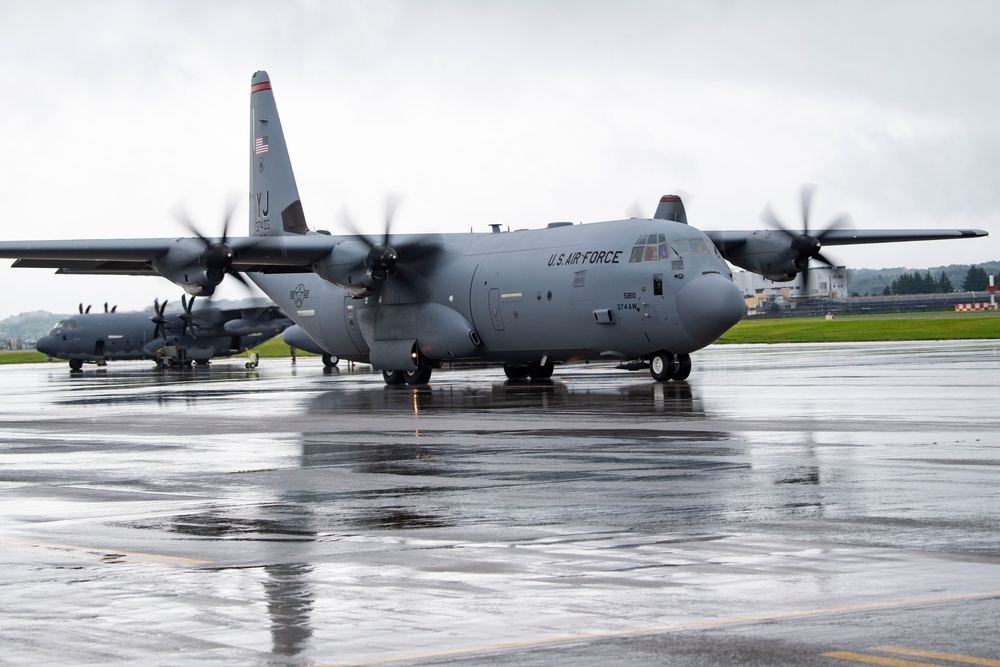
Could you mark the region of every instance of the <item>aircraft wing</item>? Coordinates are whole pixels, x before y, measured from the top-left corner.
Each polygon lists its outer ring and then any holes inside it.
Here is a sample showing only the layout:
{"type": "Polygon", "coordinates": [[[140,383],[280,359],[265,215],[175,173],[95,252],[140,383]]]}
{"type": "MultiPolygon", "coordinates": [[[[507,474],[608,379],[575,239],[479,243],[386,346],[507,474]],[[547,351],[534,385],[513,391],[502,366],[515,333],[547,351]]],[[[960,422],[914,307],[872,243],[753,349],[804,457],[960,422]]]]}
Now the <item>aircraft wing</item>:
{"type": "Polygon", "coordinates": [[[809,260],[814,258],[827,264],[832,263],[820,253],[823,247],[829,246],[975,238],[989,235],[986,231],[974,229],[932,229],[878,230],[828,229],[812,236],[807,233],[779,230],[732,231],[709,231],[705,232],[723,257],[732,264],[777,281],[791,280],[796,274],[808,270],[809,260]]]}
{"type": "MultiPolygon", "coordinates": [[[[203,250],[205,243],[199,239],[161,239],[130,239],[43,241],[16,241],[0,242],[0,256],[16,259],[12,266],[20,268],[52,268],[59,273],[76,274],[148,275],[162,275],[154,269],[154,262],[163,258],[173,249],[185,243],[188,253],[203,250]]],[[[339,240],[335,237],[317,234],[305,236],[263,237],[238,237],[226,239],[226,243],[233,251],[233,271],[270,273],[287,272],[308,272],[308,266],[329,254],[339,240]]]]}
{"type": "MultiPolygon", "coordinates": [[[[960,239],[982,237],[989,235],[987,231],[974,229],[878,230],[835,230],[827,230],[822,236],[822,245],[846,245],[903,242],[910,241],[960,239]]],[[[768,233],[767,231],[706,231],[705,233],[722,252],[725,247],[731,249],[744,245],[752,236],[768,233]]],[[[783,234],[780,230],[775,234],[783,234]]]]}

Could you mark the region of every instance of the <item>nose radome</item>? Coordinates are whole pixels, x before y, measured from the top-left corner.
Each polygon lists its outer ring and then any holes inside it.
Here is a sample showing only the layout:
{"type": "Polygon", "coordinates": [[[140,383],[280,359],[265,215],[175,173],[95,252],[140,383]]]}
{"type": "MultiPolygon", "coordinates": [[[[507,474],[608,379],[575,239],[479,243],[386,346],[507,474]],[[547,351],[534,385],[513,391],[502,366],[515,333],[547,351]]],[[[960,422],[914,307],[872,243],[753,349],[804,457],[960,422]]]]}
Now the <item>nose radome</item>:
{"type": "Polygon", "coordinates": [[[36,341],[36,350],[50,356],[54,356],[56,351],[56,338],[50,335],[45,335],[36,341]]]}
{"type": "Polygon", "coordinates": [[[690,337],[704,345],[712,343],[742,319],[746,311],[745,300],[739,288],[720,274],[704,274],[692,280],[681,288],[676,297],[676,304],[681,323],[690,337]]]}

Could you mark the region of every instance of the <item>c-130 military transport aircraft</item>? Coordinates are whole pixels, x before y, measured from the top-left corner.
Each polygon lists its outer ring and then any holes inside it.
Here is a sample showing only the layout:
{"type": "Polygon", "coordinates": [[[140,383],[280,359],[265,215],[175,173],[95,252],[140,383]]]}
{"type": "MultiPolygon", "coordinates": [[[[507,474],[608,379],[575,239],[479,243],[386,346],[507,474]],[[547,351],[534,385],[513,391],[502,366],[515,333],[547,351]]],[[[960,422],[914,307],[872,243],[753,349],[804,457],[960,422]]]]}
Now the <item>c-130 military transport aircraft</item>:
{"type": "Polygon", "coordinates": [[[587,224],[553,223],[543,229],[486,233],[395,235],[390,232],[391,214],[381,239],[310,230],[306,223],[268,75],[261,70],[253,75],[251,88],[250,191],[249,236],[228,238],[225,227],[221,238],[142,239],[0,242],[0,257],[16,258],[15,267],[53,268],[67,274],[161,275],[195,296],[210,296],[226,275],[246,274],[328,355],[373,365],[389,384],[427,384],[433,369],[451,361],[501,363],[509,378],[547,379],[557,363],[588,360],[618,361],[620,367],[632,370],[648,367],[655,381],[685,380],[691,370],[690,354],[711,344],[743,317],[746,306],[726,261],[774,280],[789,280],[808,269],[811,258],[829,264],[821,253],[821,246],[987,236],[982,230],[851,230],[832,227],[813,235],[808,230],[809,189],[803,192],[803,231],[774,230],[703,232],[689,225],[679,196],[663,196],[653,219],[631,219],[587,224]]]}

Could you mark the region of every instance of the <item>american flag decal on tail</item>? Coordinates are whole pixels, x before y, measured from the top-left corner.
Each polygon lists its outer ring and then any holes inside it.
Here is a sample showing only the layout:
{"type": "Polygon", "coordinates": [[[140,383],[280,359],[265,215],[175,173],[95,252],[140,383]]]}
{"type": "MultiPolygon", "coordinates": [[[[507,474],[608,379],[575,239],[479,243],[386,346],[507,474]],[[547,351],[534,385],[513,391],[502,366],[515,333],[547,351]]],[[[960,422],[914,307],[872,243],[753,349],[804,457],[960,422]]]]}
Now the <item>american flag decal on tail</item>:
{"type": "Polygon", "coordinates": [[[255,153],[258,155],[268,152],[267,136],[263,137],[257,137],[255,140],[255,153]]]}

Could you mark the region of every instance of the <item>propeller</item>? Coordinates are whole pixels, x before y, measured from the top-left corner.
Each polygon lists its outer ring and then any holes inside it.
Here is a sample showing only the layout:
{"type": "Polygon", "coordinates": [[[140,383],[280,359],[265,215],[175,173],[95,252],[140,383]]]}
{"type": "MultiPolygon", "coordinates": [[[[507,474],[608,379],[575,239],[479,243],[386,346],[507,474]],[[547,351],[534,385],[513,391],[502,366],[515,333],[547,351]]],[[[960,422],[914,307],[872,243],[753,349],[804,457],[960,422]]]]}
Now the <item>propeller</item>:
{"type": "Polygon", "coordinates": [[[628,219],[648,219],[642,206],[641,206],[639,198],[634,199],[630,205],[626,207],[625,214],[628,219]]]}
{"type": "Polygon", "coordinates": [[[810,233],[810,213],[812,199],[816,186],[807,184],[802,187],[801,195],[802,225],[802,233],[792,231],[775,216],[768,204],[761,213],[761,219],[771,227],[787,236],[791,241],[792,263],[803,276],[804,285],[808,285],[808,276],[810,268],[810,260],[814,259],[829,267],[836,265],[821,253],[823,239],[833,230],[847,226],[851,226],[851,219],[848,214],[844,214],[831,221],[823,230],[816,233],[810,233]]]}
{"type": "Polygon", "coordinates": [[[193,296],[189,299],[187,299],[186,295],[182,294],[181,298],[182,302],[183,312],[180,316],[184,324],[184,334],[194,337],[194,332],[192,326],[192,321],[195,317],[192,312],[195,297],[193,296]]]}
{"type": "Polygon", "coordinates": [[[167,300],[160,304],[157,299],[154,299],[154,315],[151,319],[155,324],[154,332],[153,336],[154,340],[163,337],[163,332],[165,325],[167,322],[163,315],[168,302],[167,300]]]}
{"type": "Polygon", "coordinates": [[[111,306],[110,311],[108,302],[104,302],[104,311],[106,314],[109,313],[115,313],[117,308],[117,305],[111,306]]]}
{"type": "Polygon", "coordinates": [[[341,217],[343,225],[352,236],[363,243],[368,247],[368,252],[361,264],[366,270],[370,279],[379,288],[394,276],[404,285],[416,291],[417,286],[426,287],[426,283],[416,265],[420,264],[436,256],[441,250],[440,244],[424,239],[417,239],[404,243],[393,242],[391,231],[394,218],[400,199],[397,195],[388,195],[387,199],[383,233],[380,238],[368,236],[360,232],[346,211],[342,211],[341,217]]]}
{"type": "Polygon", "coordinates": [[[391,195],[387,197],[384,230],[381,241],[371,238],[360,232],[346,211],[342,211],[342,220],[344,225],[353,236],[368,246],[368,252],[363,263],[372,281],[378,285],[384,284],[390,276],[395,274],[399,256],[396,250],[390,245],[391,229],[393,220],[399,201],[398,197],[391,195]]]}
{"type": "Polygon", "coordinates": [[[236,204],[235,200],[231,200],[227,206],[223,222],[221,239],[214,240],[204,235],[182,209],[178,214],[179,221],[204,244],[204,249],[201,256],[201,264],[205,269],[207,278],[216,285],[220,284],[227,273],[235,278],[249,290],[249,285],[244,277],[232,268],[234,253],[231,247],[227,243],[229,226],[232,219],[236,204]]]}

